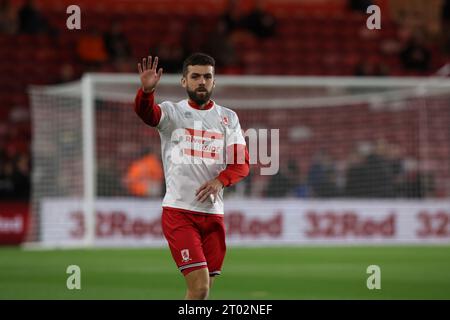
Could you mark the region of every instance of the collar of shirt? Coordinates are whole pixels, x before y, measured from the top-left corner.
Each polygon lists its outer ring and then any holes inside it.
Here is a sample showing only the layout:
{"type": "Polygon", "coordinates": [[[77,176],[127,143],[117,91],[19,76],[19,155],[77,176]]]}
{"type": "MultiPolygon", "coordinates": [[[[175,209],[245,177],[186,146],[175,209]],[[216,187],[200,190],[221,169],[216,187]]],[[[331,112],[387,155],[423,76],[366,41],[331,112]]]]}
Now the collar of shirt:
{"type": "Polygon", "coordinates": [[[199,110],[208,110],[212,108],[214,104],[215,103],[211,100],[202,108],[195,102],[190,99],[188,99],[188,104],[193,108],[199,110]]]}

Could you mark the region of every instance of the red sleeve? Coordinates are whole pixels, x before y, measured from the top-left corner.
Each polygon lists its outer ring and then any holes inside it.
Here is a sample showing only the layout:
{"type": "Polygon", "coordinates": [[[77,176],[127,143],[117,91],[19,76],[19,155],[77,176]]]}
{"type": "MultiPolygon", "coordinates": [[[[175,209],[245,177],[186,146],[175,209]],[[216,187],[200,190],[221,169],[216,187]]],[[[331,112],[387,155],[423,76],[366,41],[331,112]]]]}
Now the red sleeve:
{"type": "Polygon", "coordinates": [[[249,156],[248,151],[245,145],[235,144],[226,149],[228,153],[233,151],[233,162],[228,164],[226,168],[221,172],[217,178],[223,183],[224,187],[227,187],[235,184],[244,178],[249,174],[249,156]],[[231,147],[233,147],[233,150],[230,150],[231,147]]]}
{"type": "Polygon", "coordinates": [[[154,127],[158,125],[162,115],[160,106],[154,102],[154,91],[150,93],[146,93],[140,88],[137,93],[135,100],[134,110],[138,116],[142,119],[144,123],[154,127]]]}

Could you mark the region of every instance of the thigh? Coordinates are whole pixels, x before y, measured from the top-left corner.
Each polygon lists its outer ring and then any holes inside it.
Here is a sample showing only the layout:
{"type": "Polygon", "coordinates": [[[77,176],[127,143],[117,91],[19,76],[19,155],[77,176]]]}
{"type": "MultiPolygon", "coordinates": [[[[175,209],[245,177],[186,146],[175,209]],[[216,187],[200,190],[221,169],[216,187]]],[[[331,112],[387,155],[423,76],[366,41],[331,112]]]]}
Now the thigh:
{"type": "Polygon", "coordinates": [[[192,271],[202,268],[207,268],[207,263],[203,251],[201,238],[199,230],[185,214],[163,209],[162,220],[162,227],[164,235],[167,241],[173,258],[179,270],[185,275],[192,271]]]}
{"type": "Polygon", "coordinates": [[[212,216],[207,218],[207,229],[208,231],[202,240],[203,242],[203,251],[207,262],[210,276],[220,275],[226,251],[225,232],[225,228],[222,216],[212,216]]]}

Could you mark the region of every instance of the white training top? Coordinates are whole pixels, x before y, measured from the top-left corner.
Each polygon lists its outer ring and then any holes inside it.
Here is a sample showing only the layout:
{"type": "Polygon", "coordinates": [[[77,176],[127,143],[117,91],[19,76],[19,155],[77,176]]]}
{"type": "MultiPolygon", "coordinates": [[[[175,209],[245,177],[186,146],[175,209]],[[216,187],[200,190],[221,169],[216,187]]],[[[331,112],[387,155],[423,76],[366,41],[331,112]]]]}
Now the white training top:
{"type": "Polygon", "coordinates": [[[218,105],[214,102],[213,106],[206,110],[196,109],[190,106],[187,99],[175,103],[168,101],[159,104],[162,114],[157,128],[161,138],[161,151],[166,183],[166,193],[161,206],[170,207],[205,213],[224,214],[223,195],[223,190],[220,191],[214,202],[209,198],[203,202],[197,201],[195,192],[204,183],[218,176],[220,172],[226,168],[224,142],[227,147],[236,144],[246,145],[241,129],[238,117],[234,111],[218,105]]]}

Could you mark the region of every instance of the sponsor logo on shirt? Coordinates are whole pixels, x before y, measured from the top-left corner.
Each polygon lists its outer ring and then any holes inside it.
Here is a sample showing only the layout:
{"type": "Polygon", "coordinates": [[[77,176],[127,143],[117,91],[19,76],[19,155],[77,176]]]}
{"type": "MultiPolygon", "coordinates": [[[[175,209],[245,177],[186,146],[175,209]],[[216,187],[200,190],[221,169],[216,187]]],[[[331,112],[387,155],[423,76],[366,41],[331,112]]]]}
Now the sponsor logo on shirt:
{"type": "Polygon", "coordinates": [[[195,157],[212,159],[219,160],[223,142],[223,134],[219,132],[200,130],[189,128],[185,128],[185,142],[188,143],[188,147],[183,150],[183,154],[195,157]]]}

